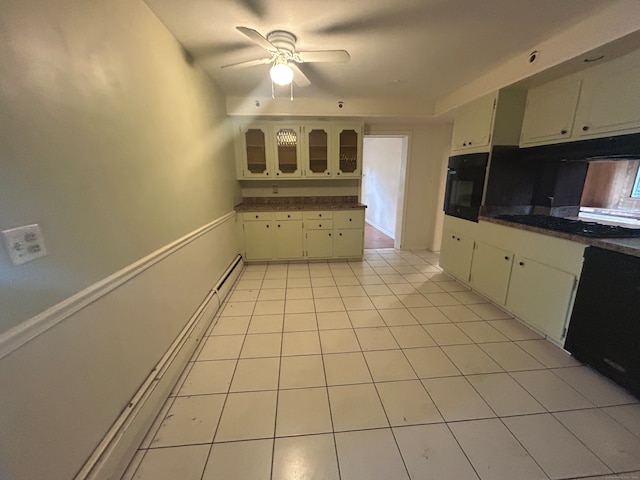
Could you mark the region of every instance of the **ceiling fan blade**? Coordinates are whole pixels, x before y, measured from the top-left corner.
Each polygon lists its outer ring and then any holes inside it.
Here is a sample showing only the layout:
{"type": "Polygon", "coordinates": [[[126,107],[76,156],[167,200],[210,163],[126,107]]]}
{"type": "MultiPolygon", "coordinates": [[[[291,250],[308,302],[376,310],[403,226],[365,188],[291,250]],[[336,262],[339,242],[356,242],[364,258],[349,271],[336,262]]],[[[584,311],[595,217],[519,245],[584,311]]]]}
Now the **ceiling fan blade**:
{"type": "Polygon", "coordinates": [[[301,58],[303,62],[330,62],[345,63],[350,60],[350,56],[348,52],[344,50],[327,50],[323,51],[317,51],[297,52],[297,55],[301,58]]]}
{"type": "Polygon", "coordinates": [[[306,76],[299,68],[295,63],[289,63],[290,68],[293,70],[294,76],[293,80],[296,85],[301,88],[309,86],[311,83],[309,79],[306,76]]]}
{"type": "Polygon", "coordinates": [[[245,27],[241,26],[237,26],[236,29],[242,33],[250,39],[262,47],[270,51],[278,50],[273,44],[272,44],[263,36],[255,30],[245,27]]]}
{"type": "Polygon", "coordinates": [[[272,62],[272,58],[264,58],[260,59],[253,60],[240,62],[221,66],[220,68],[227,69],[243,68],[255,66],[259,65],[268,64],[272,62]]]}

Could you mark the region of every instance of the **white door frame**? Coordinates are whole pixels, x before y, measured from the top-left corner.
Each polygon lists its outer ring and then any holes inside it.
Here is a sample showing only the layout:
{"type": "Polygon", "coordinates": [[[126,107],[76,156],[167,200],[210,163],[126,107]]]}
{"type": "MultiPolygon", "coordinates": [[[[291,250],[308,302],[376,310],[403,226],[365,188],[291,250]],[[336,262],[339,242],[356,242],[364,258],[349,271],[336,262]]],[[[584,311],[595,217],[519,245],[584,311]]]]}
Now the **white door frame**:
{"type": "MultiPolygon", "coordinates": [[[[411,149],[411,132],[406,130],[396,131],[375,131],[364,135],[364,138],[400,138],[403,140],[399,178],[399,190],[400,194],[396,204],[396,222],[395,231],[394,248],[398,249],[402,249],[402,242],[405,230],[405,218],[404,213],[406,209],[407,196],[406,193],[406,186],[410,168],[409,158],[411,149]]],[[[363,155],[363,171],[366,160],[363,155]]]]}

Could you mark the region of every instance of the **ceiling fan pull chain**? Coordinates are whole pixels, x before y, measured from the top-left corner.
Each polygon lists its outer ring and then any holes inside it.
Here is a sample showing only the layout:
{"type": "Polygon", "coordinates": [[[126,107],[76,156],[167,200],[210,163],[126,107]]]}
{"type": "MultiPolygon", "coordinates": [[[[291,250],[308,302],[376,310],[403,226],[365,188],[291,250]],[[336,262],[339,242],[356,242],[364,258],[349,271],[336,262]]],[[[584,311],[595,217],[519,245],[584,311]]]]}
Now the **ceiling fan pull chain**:
{"type": "Polygon", "coordinates": [[[291,82],[290,85],[290,101],[293,101],[294,97],[293,96],[293,82],[291,82]]]}
{"type": "Polygon", "coordinates": [[[271,82],[272,90],[271,88],[272,92],[272,99],[275,99],[275,90],[274,83],[273,81],[271,82]]]}

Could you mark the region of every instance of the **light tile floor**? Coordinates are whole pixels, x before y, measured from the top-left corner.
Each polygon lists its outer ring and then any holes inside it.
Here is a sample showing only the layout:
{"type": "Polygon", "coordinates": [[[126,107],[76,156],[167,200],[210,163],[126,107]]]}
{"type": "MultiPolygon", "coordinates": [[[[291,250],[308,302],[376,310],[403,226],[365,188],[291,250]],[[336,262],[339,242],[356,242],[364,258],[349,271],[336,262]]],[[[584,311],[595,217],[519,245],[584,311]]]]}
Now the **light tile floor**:
{"type": "Polygon", "coordinates": [[[362,262],[255,265],[247,266],[212,328],[194,356],[127,471],[123,479],[179,480],[301,480],[504,479],[509,480],[586,478],[611,479],[640,479],[640,403],[633,397],[440,271],[436,253],[368,249],[362,262]]]}

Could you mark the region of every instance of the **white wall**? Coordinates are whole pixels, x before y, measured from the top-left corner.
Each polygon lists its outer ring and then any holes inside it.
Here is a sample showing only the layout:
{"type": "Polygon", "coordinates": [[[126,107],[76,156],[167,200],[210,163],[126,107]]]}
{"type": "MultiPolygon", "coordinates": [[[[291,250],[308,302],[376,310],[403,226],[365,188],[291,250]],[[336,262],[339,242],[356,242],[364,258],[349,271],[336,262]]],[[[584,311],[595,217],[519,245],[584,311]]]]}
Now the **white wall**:
{"type": "Polygon", "coordinates": [[[362,202],[367,204],[366,215],[366,221],[389,236],[395,239],[396,227],[397,208],[398,199],[402,197],[400,189],[400,175],[404,141],[402,137],[377,137],[365,136],[363,144],[363,169],[362,192],[362,202]]]}
{"type": "Polygon", "coordinates": [[[206,75],[186,62],[181,47],[141,0],[58,0],[50,2],[35,0],[2,0],[0,23],[0,125],[0,230],[32,223],[40,223],[50,255],[17,268],[12,265],[4,248],[0,248],[0,329],[1,333],[104,277],[232,209],[235,200],[240,198],[233,162],[233,150],[229,142],[232,131],[225,123],[225,102],[206,75]]]}
{"type": "Polygon", "coordinates": [[[376,123],[366,126],[365,135],[408,135],[409,139],[405,191],[401,249],[427,249],[439,252],[441,240],[444,215],[442,210],[447,161],[450,151],[452,124],[424,123],[389,124],[376,123]]]}
{"type": "Polygon", "coordinates": [[[194,241],[192,250],[162,261],[141,290],[123,289],[105,297],[97,311],[94,303],[63,318],[56,325],[19,348],[7,348],[34,320],[51,318],[69,298],[206,224],[229,213],[242,196],[235,175],[231,131],[226,122],[224,97],[202,71],[188,64],[178,43],[141,0],[0,0],[0,230],[31,223],[40,223],[50,255],[22,266],[13,266],[0,246],[0,333],[0,448],[0,480],[36,479],[70,480],[192,315],[238,249],[237,230],[232,220],[223,238],[194,241]]]}

